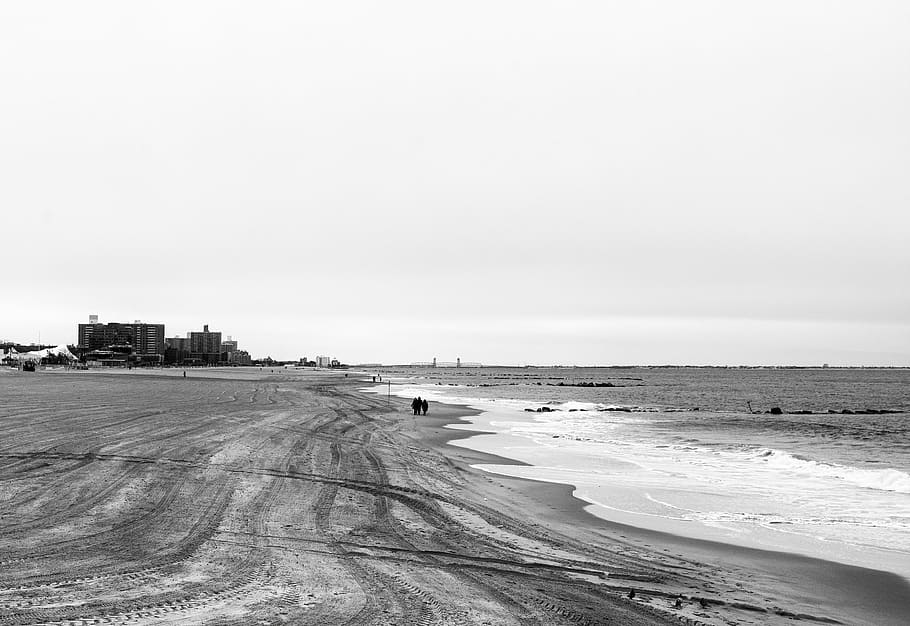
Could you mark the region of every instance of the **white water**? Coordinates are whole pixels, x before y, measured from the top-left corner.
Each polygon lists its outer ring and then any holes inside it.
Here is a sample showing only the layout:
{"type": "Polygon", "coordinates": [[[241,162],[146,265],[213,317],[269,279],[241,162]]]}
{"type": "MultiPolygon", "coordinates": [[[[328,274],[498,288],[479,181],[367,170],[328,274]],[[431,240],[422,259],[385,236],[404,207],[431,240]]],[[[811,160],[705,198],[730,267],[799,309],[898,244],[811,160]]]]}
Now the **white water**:
{"type": "Polygon", "coordinates": [[[652,426],[668,416],[657,413],[619,413],[601,410],[605,406],[571,401],[550,413],[526,413],[527,401],[482,399],[459,396],[465,388],[409,385],[393,386],[394,394],[407,398],[419,395],[430,400],[466,404],[485,413],[470,419],[471,425],[450,425],[451,428],[489,432],[452,443],[531,464],[527,465],[478,465],[483,470],[513,476],[574,485],[576,496],[592,505],[587,509],[598,517],[639,527],[749,547],[786,551],[910,576],[910,475],[895,468],[861,468],[806,459],[785,450],[785,442],[764,447],[736,443],[735,433],[724,445],[703,445],[696,441],[680,442],[652,426]]]}

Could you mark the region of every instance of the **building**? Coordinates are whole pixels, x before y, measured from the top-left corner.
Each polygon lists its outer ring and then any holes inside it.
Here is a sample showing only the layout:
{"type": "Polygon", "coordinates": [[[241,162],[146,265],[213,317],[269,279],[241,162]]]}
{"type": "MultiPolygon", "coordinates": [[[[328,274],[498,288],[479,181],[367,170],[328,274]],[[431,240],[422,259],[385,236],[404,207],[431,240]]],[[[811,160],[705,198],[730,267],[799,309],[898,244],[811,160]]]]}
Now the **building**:
{"type": "MultiPolygon", "coordinates": [[[[234,363],[238,359],[233,359],[231,355],[235,353],[242,353],[238,347],[238,342],[233,340],[229,336],[227,341],[221,342],[221,332],[211,332],[208,325],[204,325],[203,331],[192,331],[187,333],[186,337],[175,336],[166,340],[167,346],[165,361],[170,364],[185,365],[196,365],[226,363],[234,363]]],[[[243,361],[242,354],[239,360],[243,361]]]]}
{"type": "Polygon", "coordinates": [[[80,351],[100,350],[105,349],[113,345],[132,345],[133,338],[131,325],[123,323],[90,323],[84,324],[78,324],[78,347],[80,351]]]}
{"type": "Polygon", "coordinates": [[[252,365],[251,355],[247,351],[241,350],[235,350],[227,354],[229,355],[227,360],[230,364],[239,366],[248,365],[252,365]]]}
{"type": "Polygon", "coordinates": [[[226,341],[222,341],[220,349],[220,361],[223,363],[232,363],[232,353],[239,351],[238,342],[233,340],[231,336],[229,335],[226,341]]]}
{"type": "Polygon", "coordinates": [[[195,331],[188,333],[190,354],[192,359],[197,359],[203,363],[212,364],[218,363],[221,359],[221,351],[222,337],[221,332],[215,332],[209,331],[209,326],[206,324],[201,332],[195,331]]]}
{"type": "Polygon", "coordinates": [[[190,342],[189,338],[176,336],[175,337],[166,339],[167,348],[177,350],[183,352],[190,352],[190,342]]]}
{"type": "Polygon", "coordinates": [[[231,339],[233,338],[229,335],[226,341],[221,342],[220,355],[220,361],[223,363],[234,363],[235,361],[232,356],[235,353],[239,352],[238,342],[231,339]]]}
{"type": "Polygon", "coordinates": [[[317,356],[315,362],[317,367],[324,367],[326,368],[331,367],[332,360],[331,357],[325,356],[317,356]]]}
{"type": "Polygon", "coordinates": [[[132,326],[134,350],[141,355],[155,355],[163,357],[165,349],[165,328],[164,324],[149,324],[143,323],[137,320],[132,326]]]}
{"type": "Polygon", "coordinates": [[[176,336],[175,337],[166,339],[165,362],[169,364],[182,364],[191,359],[189,338],[176,336]]]}
{"type": "Polygon", "coordinates": [[[229,335],[225,341],[222,341],[220,349],[221,355],[221,360],[225,362],[229,361],[229,356],[230,354],[239,350],[238,342],[229,335]]]}
{"type": "Polygon", "coordinates": [[[132,323],[99,323],[97,315],[91,315],[88,323],[78,323],[78,343],[77,350],[84,361],[90,353],[106,353],[115,352],[122,355],[127,355],[123,362],[147,364],[159,364],[164,361],[165,346],[165,324],[148,324],[137,320],[132,323]]]}

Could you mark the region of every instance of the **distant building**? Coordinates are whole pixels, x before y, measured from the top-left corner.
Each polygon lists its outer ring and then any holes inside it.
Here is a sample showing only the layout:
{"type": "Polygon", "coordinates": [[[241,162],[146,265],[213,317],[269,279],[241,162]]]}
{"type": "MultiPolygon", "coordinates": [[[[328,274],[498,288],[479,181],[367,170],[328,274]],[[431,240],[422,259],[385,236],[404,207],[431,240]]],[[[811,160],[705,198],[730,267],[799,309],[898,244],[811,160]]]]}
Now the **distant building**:
{"type": "Polygon", "coordinates": [[[165,348],[165,324],[149,324],[138,321],[131,323],[99,323],[97,315],[91,315],[89,323],[78,324],[78,344],[77,349],[83,359],[87,358],[90,353],[106,354],[112,352],[127,356],[121,359],[125,362],[149,364],[159,364],[164,361],[165,348]]]}
{"type": "Polygon", "coordinates": [[[230,353],[238,350],[238,343],[236,340],[232,340],[230,336],[228,336],[228,340],[221,343],[221,352],[226,352],[230,353]]]}
{"type": "Polygon", "coordinates": [[[232,340],[231,336],[228,336],[227,340],[221,343],[220,352],[220,361],[224,363],[233,363],[234,361],[232,357],[233,353],[238,352],[239,348],[237,341],[232,340]]]}
{"type": "Polygon", "coordinates": [[[132,325],[121,323],[89,323],[87,324],[78,324],[78,348],[82,351],[103,349],[113,345],[132,345],[132,325]]]}
{"type": "Polygon", "coordinates": [[[241,350],[236,350],[229,353],[228,362],[233,365],[251,365],[252,363],[251,355],[247,351],[241,350]]]}
{"type": "Polygon", "coordinates": [[[209,327],[206,323],[202,332],[197,331],[193,331],[188,334],[191,358],[196,359],[208,364],[214,364],[219,362],[221,358],[221,351],[222,337],[221,332],[215,332],[209,331],[209,327]]]}
{"type": "Polygon", "coordinates": [[[166,339],[166,343],[167,347],[177,350],[188,352],[190,351],[190,342],[189,338],[176,336],[175,337],[166,339]]]}
{"type": "Polygon", "coordinates": [[[182,364],[191,359],[189,338],[176,336],[175,337],[166,339],[165,362],[169,364],[182,364]]]}
{"type": "Polygon", "coordinates": [[[317,367],[327,367],[325,368],[331,367],[332,358],[327,356],[317,356],[315,362],[317,367]]]}
{"type": "Polygon", "coordinates": [[[133,323],[133,344],[135,352],[142,356],[149,356],[160,357],[156,359],[159,363],[163,360],[165,348],[165,328],[164,324],[149,324],[138,322],[133,323]]]}

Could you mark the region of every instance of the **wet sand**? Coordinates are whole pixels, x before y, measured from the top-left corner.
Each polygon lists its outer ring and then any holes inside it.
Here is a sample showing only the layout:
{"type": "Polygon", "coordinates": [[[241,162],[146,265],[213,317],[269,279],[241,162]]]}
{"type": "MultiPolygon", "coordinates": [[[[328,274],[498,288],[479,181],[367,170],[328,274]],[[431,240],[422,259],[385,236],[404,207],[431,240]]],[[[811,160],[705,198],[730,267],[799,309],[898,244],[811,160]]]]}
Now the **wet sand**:
{"type": "Polygon", "coordinates": [[[471,469],[470,464],[508,461],[448,444],[471,433],[443,428],[465,410],[433,405],[429,416],[415,418],[403,402],[357,391],[365,384],[353,374],[236,369],[182,370],[2,373],[0,386],[0,624],[81,623],[138,624],[732,624],[792,623],[792,614],[810,622],[895,623],[894,602],[875,605],[874,589],[885,599],[908,590],[896,577],[803,559],[707,544],[610,524],[586,513],[569,487],[498,476],[471,469]]]}

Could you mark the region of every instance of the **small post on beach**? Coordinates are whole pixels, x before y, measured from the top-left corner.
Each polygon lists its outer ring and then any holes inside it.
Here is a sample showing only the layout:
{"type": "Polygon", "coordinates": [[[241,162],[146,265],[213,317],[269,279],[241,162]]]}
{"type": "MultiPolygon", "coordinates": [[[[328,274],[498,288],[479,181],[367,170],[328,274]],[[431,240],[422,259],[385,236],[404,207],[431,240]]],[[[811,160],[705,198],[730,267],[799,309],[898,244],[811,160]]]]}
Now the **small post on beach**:
{"type": "Polygon", "coordinates": [[[388,383],[388,390],[387,405],[391,406],[390,405],[391,383],[391,380],[389,380],[388,383]]]}

